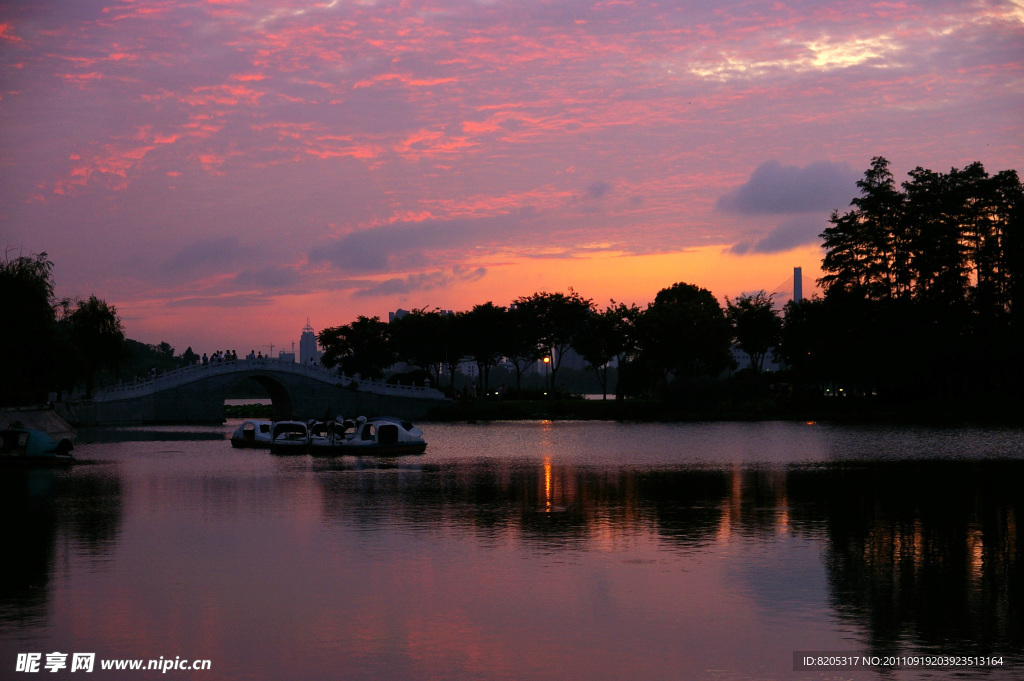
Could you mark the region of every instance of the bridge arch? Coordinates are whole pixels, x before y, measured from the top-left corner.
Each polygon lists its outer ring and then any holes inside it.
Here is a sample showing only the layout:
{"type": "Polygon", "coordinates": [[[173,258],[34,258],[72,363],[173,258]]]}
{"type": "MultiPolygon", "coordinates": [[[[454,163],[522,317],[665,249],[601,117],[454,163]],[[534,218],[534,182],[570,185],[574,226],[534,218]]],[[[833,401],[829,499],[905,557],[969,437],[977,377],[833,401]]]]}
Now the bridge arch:
{"type": "Polygon", "coordinates": [[[228,386],[225,391],[225,397],[231,389],[247,381],[253,381],[262,387],[266,392],[271,401],[272,406],[273,420],[287,420],[294,417],[294,402],[288,388],[280,381],[269,375],[256,373],[245,376],[228,386]]]}
{"type": "Polygon", "coordinates": [[[271,398],[275,420],[343,415],[399,414],[407,418],[421,418],[431,407],[446,401],[442,393],[433,388],[387,384],[379,381],[358,381],[316,366],[306,366],[292,362],[260,358],[186,367],[162,374],[147,381],[112,386],[96,392],[91,399],[71,399],[60,405],[67,421],[75,425],[146,423],[220,422],[225,399],[232,387],[245,378],[255,380],[271,398]]]}

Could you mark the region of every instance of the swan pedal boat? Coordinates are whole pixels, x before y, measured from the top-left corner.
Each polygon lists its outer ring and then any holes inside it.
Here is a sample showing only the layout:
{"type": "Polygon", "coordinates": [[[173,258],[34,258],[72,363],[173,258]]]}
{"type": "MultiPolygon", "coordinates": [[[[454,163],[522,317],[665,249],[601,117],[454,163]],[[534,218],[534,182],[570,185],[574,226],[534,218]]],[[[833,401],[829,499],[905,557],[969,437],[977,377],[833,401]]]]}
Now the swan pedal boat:
{"type": "Polygon", "coordinates": [[[271,445],[271,433],[274,422],[267,420],[262,420],[250,419],[243,422],[234,432],[231,438],[231,443],[233,447],[242,448],[269,448],[271,445]]]}
{"type": "Polygon", "coordinates": [[[304,454],[308,453],[310,441],[309,424],[304,421],[278,421],[273,423],[270,447],[271,452],[277,454],[304,454]]]}
{"type": "Polygon", "coordinates": [[[392,456],[424,453],[427,445],[424,439],[422,430],[408,421],[392,417],[376,417],[368,419],[362,416],[354,420],[346,420],[340,419],[323,422],[316,422],[311,429],[310,444],[310,452],[316,455],[392,456]]]}

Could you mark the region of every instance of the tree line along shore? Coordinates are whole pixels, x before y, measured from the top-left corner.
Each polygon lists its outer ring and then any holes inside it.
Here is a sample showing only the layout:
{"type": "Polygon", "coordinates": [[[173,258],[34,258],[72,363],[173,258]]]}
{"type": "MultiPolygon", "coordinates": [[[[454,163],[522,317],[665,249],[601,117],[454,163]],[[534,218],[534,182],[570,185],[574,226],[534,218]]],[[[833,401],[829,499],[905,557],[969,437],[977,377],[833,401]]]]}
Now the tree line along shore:
{"type": "MultiPolygon", "coordinates": [[[[857,185],[859,192],[845,212],[835,211],[822,231],[822,296],[780,305],[764,291],[726,299],[724,307],[708,289],[682,281],[660,290],[646,308],[614,301],[601,308],[574,290],[517,297],[507,307],[488,301],[459,312],[420,308],[390,322],[361,314],[349,323],[324,329],[318,335],[324,366],[365,379],[387,378],[398,362],[412,368],[393,379],[439,387],[455,400],[435,413],[438,419],[552,418],[607,418],[631,420],[684,420],[710,418],[922,418],[1014,421],[1024,400],[1024,341],[1022,314],[1024,283],[1024,188],[1015,170],[989,174],[979,162],[943,173],[916,168],[898,185],[885,158],[875,157],[857,185]],[[571,351],[583,358],[603,400],[570,400],[562,361],[571,351]],[[472,387],[456,370],[460,360],[477,365],[472,387]],[[747,353],[750,367],[736,373],[732,347],[747,353]],[[543,391],[530,370],[543,361],[543,391]],[[781,364],[782,371],[763,371],[768,357],[781,364]]],[[[17,319],[18,332],[0,339],[5,357],[20,357],[0,391],[1,404],[27,404],[49,394],[116,378],[141,350],[166,362],[188,361],[167,345],[128,347],[115,307],[93,296],[86,301],[54,301],[50,261],[43,255],[7,259],[0,267],[0,301],[6,319],[17,319]]]]}

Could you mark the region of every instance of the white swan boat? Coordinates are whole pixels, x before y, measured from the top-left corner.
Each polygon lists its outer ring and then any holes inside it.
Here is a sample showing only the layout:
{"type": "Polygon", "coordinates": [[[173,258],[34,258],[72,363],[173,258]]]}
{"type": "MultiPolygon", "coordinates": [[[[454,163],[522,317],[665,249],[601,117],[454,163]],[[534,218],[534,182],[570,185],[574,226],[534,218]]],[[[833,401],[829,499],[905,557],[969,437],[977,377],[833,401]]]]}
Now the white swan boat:
{"type": "Polygon", "coordinates": [[[318,423],[313,426],[309,449],[313,454],[332,455],[380,456],[392,456],[423,453],[427,445],[424,439],[422,430],[408,421],[391,417],[376,417],[368,419],[362,416],[354,420],[345,420],[341,419],[318,423]]]}
{"type": "Polygon", "coordinates": [[[277,454],[305,454],[309,451],[310,437],[308,424],[303,421],[279,421],[272,424],[270,448],[271,452],[277,454]]]}
{"type": "Polygon", "coordinates": [[[231,438],[231,443],[233,447],[244,448],[269,448],[271,445],[271,434],[273,423],[267,420],[262,420],[250,419],[243,422],[234,432],[231,438]]]}

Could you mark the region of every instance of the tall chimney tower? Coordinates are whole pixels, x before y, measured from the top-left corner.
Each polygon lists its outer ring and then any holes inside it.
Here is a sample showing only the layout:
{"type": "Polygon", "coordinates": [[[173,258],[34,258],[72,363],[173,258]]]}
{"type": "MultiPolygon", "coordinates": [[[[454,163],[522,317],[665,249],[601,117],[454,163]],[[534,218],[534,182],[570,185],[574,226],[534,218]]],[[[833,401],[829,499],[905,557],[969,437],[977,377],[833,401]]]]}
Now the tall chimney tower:
{"type": "Polygon", "coordinates": [[[799,302],[803,300],[802,285],[802,267],[795,267],[794,270],[793,293],[793,298],[794,302],[799,302]]]}

